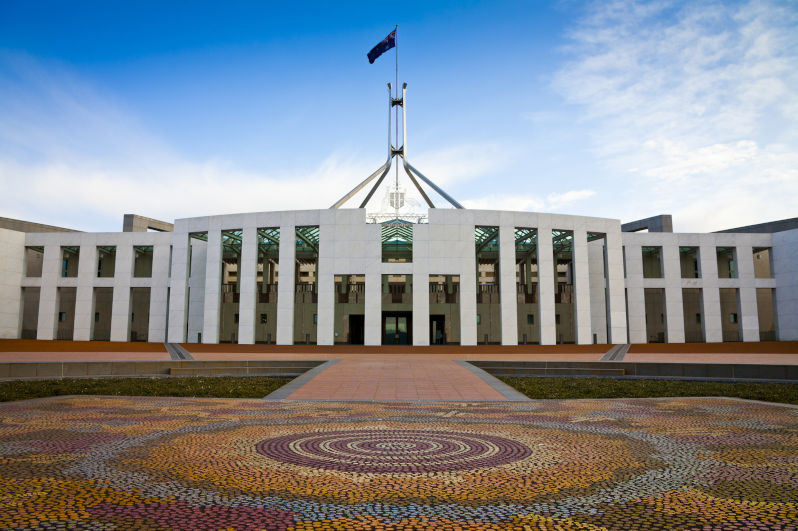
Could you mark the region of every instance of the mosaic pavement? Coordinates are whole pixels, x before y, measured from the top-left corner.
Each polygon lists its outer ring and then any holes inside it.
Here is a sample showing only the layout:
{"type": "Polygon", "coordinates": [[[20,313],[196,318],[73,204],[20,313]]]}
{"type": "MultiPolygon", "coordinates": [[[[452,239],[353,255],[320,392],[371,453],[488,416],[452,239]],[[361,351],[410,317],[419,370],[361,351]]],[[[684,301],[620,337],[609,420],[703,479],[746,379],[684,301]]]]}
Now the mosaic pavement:
{"type": "Polygon", "coordinates": [[[798,519],[798,408],[722,399],[656,399],[569,401],[537,401],[521,403],[350,403],[201,399],[66,397],[0,404],[0,527],[44,529],[396,529],[540,529],[593,530],[597,529],[796,530],[798,519]]]}

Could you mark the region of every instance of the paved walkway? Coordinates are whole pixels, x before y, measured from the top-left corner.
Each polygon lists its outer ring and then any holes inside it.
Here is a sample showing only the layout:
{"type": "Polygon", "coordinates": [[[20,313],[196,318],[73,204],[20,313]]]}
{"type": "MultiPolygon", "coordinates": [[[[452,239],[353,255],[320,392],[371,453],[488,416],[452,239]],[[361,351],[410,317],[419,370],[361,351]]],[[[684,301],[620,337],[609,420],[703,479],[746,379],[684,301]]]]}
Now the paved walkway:
{"type": "Polygon", "coordinates": [[[291,399],[310,400],[322,399],[335,400],[441,400],[469,401],[506,400],[506,396],[496,390],[473,372],[451,359],[442,359],[432,356],[410,358],[400,355],[365,356],[349,357],[341,360],[323,371],[287,397],[291,399]]]}

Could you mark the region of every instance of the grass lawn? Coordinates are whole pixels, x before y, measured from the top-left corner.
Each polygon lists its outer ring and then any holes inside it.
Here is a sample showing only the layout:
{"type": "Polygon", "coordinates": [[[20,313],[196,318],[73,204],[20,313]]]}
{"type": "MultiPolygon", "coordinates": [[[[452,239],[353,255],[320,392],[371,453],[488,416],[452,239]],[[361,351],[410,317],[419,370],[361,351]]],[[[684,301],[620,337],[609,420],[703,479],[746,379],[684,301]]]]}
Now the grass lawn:
{"type": "Polygon", "coordinates": [[[793,404],[798,404],[798,385],[787,383],[739,383],[663,380],[635,380],[604,378],[508,378],[499,378],[504,382],[532,399],[616,398],[675,397],[700,396],[721,396],[793,404]]]}
{"type": "Polygon", "coordinates": [[[27,381],[21,380],[0,382],[0,402],[63,395],[102,395],[135,396],[202,397],[225,398],[262,398],[287,383],[291,379],[283,378],[253,377],[181,377],[177,378],[118,378],[96,379],[68,379],[27,381]]]}

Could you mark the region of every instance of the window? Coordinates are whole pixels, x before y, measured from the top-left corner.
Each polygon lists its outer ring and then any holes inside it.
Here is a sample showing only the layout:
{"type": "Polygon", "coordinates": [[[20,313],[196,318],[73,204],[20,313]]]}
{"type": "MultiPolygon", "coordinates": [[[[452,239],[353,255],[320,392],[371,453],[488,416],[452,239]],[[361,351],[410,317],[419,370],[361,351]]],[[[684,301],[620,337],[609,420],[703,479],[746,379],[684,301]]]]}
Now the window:
{"type": "Polygon", "coordinates": [[[313,324],[317,324],[317,320],[318,316],[317,314],[313,314],[313,324]]]}
{"type": "Polygon", "coordinates": [[[731,313],[730,316],[730,323],[736,324],[738,321],[738,317],[737,313],[731,313]]]}
{"type": "Polygon", "coordinates": [[[534,324],[534,314],[528,314],[527,317],[527,324],[532,325],[534,324]]]}
{"type": "Polygon", "coordinates": [[[234,321],[235,323],[239,323],[239,314],[237,313],[235,314],[234,315],[234,321]]]}
{"type": "Polygon", "coordinates": [[[267,314],[265,313],[261,313],[260,316],[260,323],[262,324],[266,324],[267,322],[267,314]]]}
{"type": "Polygon", "coordinates": [[[555,322],[556,324],[560,324],[560,314],[556,314],[555,317],[555,322]]]}
{"type": "Polygon", "coordinates": [[[59,312],[59,322],[65,322],[66,320],[66,312],[59,312]]]}
{"type": "Polygon", "coordinates": [[[696,313],[696,324],[700,324],[701,322],[701,315],[700,313],[696,313]]]}
{"type": "Polygon", "coordinates": [[[99,322],[100,316],[99,312],[95,312],[94,317],[94,321],[95,323],[99,322]]]}
{"type": "Polygon", "coordinates": [[[477,314],[477,325],[481,324],[481,314],[477,314]]]}

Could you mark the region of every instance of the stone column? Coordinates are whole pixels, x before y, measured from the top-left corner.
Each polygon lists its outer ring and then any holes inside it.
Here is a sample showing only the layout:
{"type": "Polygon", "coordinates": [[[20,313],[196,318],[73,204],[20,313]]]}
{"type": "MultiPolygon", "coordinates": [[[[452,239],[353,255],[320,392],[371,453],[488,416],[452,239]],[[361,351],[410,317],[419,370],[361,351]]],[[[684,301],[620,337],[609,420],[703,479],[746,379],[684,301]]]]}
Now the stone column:
{"type": "Polygon", "coordinates": [[[171,277],[169,281],[169,319],[168,342],[185,342],[188,316],[188,296],[189,238],[186,232],[175,232],[172,237],[171,277]]]}
{"type": "Polygon", "coordinates": [[[58,303],[58,294],[57,287],[60,276],[61,258],[61,246],[57,244],[44,245],[38,322],[37,327],[37,339],[44,340],[51,340],[56,338],[58,303]]]}
{"type": "Polygon", "coordinates": [[[501,345],[518,345],[518,315],[516,287],[515,260],[515,227],[511,225],[502,225],[499,230],[499,265],[500,305],[501,331],[501,345]]]}
{"type": "Polygon", "coordinates": [[[150,293],[150,302],[148,336],[148,342],[164,342],[166,338],[169,274],[170,246],[168,242],[156,243],[153,247],[153,256],[152,275],[150,293]]]}
{"type": "MultiPolygon", "coordinates": [[[[242,233],[242,246],[241,263],[239,275],[239,321],[238,340],[239,344],[254,344],[255,336],[256,317],[255,312],[257,297],[258,236],[256,227],[244,227],[242,233]]],[[[264,271],[264,282],[268,281],[265,277],[268,272],[264,271]]]]}
{"type": "Polygon", "coordinates": [[[280,267],[279,272],[276,333],[276,344],[281,345],[293,345],[294,308],[295,294],[295,282],[296,230],[295,225],[280,225],[280,232],[279,261],[280,267]]]}
{"type": "Polygon", "coordinates": [[[685,337],[681,272],[681,267],[678,242],[674,236],[663,243],[662,252],[663,276],[665,280],[665,303],[666,325],[666,342],[671,343],[685,343],[685,337]]]}
{"type": "Polygon", "coordinates": [[[573,279],[575,295],[575,328],[577,344],[592,344],[593,340],[592,335],[590,299],[590,282],[587,237],[586,229],[574,229],[573,234],[573,279]]]}
{"type": "Polygon", "coordinates": [[[112,311],[111,320],[111,331],[110,335],[111,341],[130,341],[130,300],[131,280],[133,272],[133,243],[129,240],[117,246],[114,276],[112,311]]]}
{"type": "Polygon", "coordinates": [[[97,246],[93,244],[84,244],[80,246],[75,308],[75,315],[73,339],[79,341],[90,341],[94,321],[93,294],[93,283],[97,273],[97,246]]]}
{"type": "Polygon", "coordinates": [[[538,274],[540,325],[540,345],[556,345],[555,298],[554,284],[557,274],[553,256],[552,228],[540,226],[538,230],[538,274]]]}
{"type": "Polygon", "coordinates": [[[221,230],[217,228],[209,229],[208,234],[208,242],[206,254],[205,289],[202,342],[208,344],[215,344],[219,342],[221,282],[222,265],[221,230]]]}

